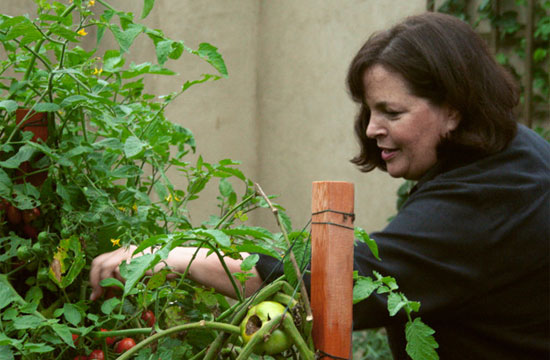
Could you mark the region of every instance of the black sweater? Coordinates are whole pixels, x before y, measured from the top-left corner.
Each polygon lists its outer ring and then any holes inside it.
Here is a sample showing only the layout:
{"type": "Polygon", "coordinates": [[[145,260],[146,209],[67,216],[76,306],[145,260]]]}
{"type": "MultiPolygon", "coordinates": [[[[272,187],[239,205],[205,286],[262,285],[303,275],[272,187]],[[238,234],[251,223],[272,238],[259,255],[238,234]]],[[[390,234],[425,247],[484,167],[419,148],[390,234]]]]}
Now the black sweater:
{"type": "MultiPolygon", "coordinates": [[[[437,166],[421,181],[397,215],[383,231],[371,234],[378,244],[381,261],[375,259],[366,245],[360,243],[355,248],[354,267],[361,275],[368,276],[375,270],[384,275],[393,276],[408,299],[422,302],[418,316],[436,331],[435,338],[439,345],[438,352],[441,359],[550,359],[550,144],[532,131],[520,124],[516,137],[504,151],[469,163],[444,168],[437,166]]],[[[406,359],[404,331],[405,315],[401,313],[389,318],[385,295],[373,295],[354,306],[354,329],[386,327],[394,359],[406,359]]],[[[275,260],[262,255],[256,267],[263,279],[273,270],[275,260]]]]}

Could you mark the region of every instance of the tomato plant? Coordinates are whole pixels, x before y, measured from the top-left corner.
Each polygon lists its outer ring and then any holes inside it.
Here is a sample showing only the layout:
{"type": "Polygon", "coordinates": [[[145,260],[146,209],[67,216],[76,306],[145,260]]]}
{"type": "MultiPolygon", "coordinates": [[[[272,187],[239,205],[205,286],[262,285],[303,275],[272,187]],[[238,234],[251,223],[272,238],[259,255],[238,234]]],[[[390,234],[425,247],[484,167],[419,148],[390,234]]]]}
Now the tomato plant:
{"type": "MultiPolygon", "coordinates": [[[[226,274],[239,295],[237,305],[231,305],[225,297],[190,281],[187,276],[171,277],[168,269],[152,274],[148,271],[163,260],[175,246],[207,248],[222,261],[228,257],[239,258],[241,252],[265,253],[279,258],[287,245],[280,234],[247,224],[247,213],[268,207],[264,197],[257,193],[254,183],[240,171],[239,162],[229,159],[209,162],[197,153],[193,132],[167,119],[166,108],[176,99],[200,84],[225,78],[228,74],[223,57],[212,44],[202,43],[193,48],[141,23],[132,13],[120,9],[104,0],[75,0],[71,1],[35,0],[37,14],[13,16],[0,14],[0,229],[0,315],[3,333],[1,351],[8,358],[40,359],[81,358],[110,358],[132,338],[136,344],[117,356],[121,358],[154,356],[166,360],[198,356],[211,344],[205,358],[216,359],[223,352],[241,345],[238,327],[249,304],[232,274],[226,274]],[[91,260],[100,254],[128,245],[157,249],[156,253],[121,266],[122,281],[107,278],[101,285],[109,289],[102,299],[91,303],[88,276],[91,260]],[[181,59],[184,55],[209,66],[211,71],[197,78],[183,79],[177,91],[164,95],[146,93],[146,80],[152,76],[177,76],[169,67],[170,62],[181,59]],[[199,198],[207,187],[218,188],[216,213],[199,223],[192,217],[190,204],[199,198]],[[155,61],[129,62],[128,54],[135,41],[149,41],[154,49],[155,61]],[[101,46],[104,35],[113,37],[117,48],[101,46]],[[169,170],[185,181],[177,187],[168,174],[169,170]],[[83,41],[94,32],[96,44],[83,41]]],[[[154,0],[143,0],[142,19],[152,11],[154,0]]],[[[291,231],[291,224],[282,207],[275,204],[281,212],[285,229],[291,231]]]]}

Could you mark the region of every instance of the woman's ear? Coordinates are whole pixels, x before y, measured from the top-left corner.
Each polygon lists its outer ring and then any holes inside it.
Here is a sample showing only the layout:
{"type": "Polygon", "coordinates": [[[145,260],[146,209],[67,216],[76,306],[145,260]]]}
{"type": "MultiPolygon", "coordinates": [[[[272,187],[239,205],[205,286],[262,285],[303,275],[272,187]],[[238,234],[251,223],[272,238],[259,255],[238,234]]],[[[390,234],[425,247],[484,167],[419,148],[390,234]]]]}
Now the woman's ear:
{"type": "Polygon", "coordinates": [[[455,130],[458,126],[461,120],[461,115],[459,111],[449,106],[446,107],[447,117],[446,130],[449,132],[455,130]]]}

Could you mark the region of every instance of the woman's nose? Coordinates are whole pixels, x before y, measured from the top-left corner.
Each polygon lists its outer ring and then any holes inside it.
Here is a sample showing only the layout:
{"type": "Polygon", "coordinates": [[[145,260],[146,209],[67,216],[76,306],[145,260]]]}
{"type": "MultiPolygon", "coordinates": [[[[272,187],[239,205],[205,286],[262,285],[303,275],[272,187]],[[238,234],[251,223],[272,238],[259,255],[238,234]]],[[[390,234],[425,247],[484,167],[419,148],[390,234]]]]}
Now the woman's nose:
{"type": "Polygon", "coordinates": [[[366,131],[366,134],[368,138],[375,138],[386,135],[387,134],[387,130],[386,129],[381,123],[377,117],[372,114],[371,115],[366,131]]]}

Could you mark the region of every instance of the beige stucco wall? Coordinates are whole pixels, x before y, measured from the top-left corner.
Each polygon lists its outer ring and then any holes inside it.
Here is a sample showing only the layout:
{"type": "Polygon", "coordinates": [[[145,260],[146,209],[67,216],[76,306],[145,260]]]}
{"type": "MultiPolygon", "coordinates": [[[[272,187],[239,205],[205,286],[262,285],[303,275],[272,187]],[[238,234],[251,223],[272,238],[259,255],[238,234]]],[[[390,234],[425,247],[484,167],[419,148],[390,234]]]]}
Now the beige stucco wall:
{"type": "Polygon", "coordinates": [[[356,108],[346,94],[345,79],[348,65],[355,53],[373,31],[382,29],[404,16],[425,10],[425,0],[386,1],[374,0],[337,1],[331,0],[301,1],[278,0],[274,1],[263,1],[260,16],[260,40],[261,48],[258,66],[258,87],[260,130],[260,181],[267,192],[281,194],[278,201],[286,207],[296,227],[305,225],[311,214],[311,182],[321,180],[349,181],[355,183],[356,224],[370,231],[382,228],[395,208],[395,190],[402,181],[390,178],[387,174],[376,171],[368,174],[361,174],[349,161],[358,148],[353,133],[353,122],[356,108]]]}
{"type": "MultiPolygon", "coordinates": [[[[242,161],[242,170],[253,180],[259,182],[267,193],[281,195],[276,201],[286,207],[297,229],[305,225],[310,216],[311,198],[311,182],[319,180],[337,180],[354,182],[356,191],[356,224],[371,231],[383,227],[388,216],[394,214],[396,189],[402,182],[379,172],[362,174],[348,162],[357,149],[353,133],[353,120],[356,108],[346,95],[345,78],[347,67],[354,54],[372,32],[386,27],[404,16],[424,11],[426,0],[210,0],[157,0],[154,9],[144,23],[153,28],[161,28],[170,38],[184,40],[189,47],[196,48],[200,42],[208,42],[218,47],[228,67],[229,78],[194,87],[169,106],[167,113],[169,118],[187,127],[195,134],[199,153],[209,162],[230,158],[242,161]]],[[[156,77],[148,82],[148,91],[159,94],[169,93],[180,87],[184,81],[198,78],[201,73],[212,71],[207,64],[194,56],[185,54],[180,60],[166,64],[181,75],[177,77],[156,77]]],[[[217,184],[212,184],[203,197],[191,207],[197,223],[216,210],[213,201],[217,193],[217,184]]],[[[147,36],[141,34],[130,53],[138,62],[155,61],[154,51],[147,36]]],[[[28,0],[3,0],[0,11],[13,15],[33,12],[34,1],[28,0]]],[[[143,2],[132,0],[111,0],[111,4],[116,8],[140,15],[143,2]]],[[[252,220],[259,225],[274,229],[274,219],[266,209],[252,220]]],[[[172,172],[172,178],[179,183],[178,174],[172,172]]],[[[96,2],[95,9],[102,7],[96,2]]],[[[87,46],[92,46],[91,37],[87,46]]]]}

